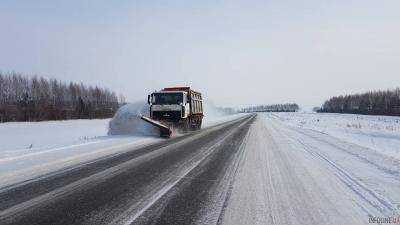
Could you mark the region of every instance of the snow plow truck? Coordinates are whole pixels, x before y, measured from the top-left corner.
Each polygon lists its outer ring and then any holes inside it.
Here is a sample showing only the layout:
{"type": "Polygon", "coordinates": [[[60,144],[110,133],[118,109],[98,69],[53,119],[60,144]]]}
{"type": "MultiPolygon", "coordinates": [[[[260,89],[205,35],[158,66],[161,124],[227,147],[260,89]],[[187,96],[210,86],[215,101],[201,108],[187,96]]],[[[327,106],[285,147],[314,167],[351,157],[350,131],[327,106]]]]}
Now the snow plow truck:
{"type": "Polygon", "coordinates": [[[201,93],[195,91],[188,87],[169,87],[163,89],[160,91],[156,91],[148,95],[148,103],[150,108],[149,113],[149,117],[141,116],[141,119],[157,127],[160,131],[160,137],[170,137],[174,131],[184,132],[188,131],[201,129],[203,114],[203,102],[201,93]]]}

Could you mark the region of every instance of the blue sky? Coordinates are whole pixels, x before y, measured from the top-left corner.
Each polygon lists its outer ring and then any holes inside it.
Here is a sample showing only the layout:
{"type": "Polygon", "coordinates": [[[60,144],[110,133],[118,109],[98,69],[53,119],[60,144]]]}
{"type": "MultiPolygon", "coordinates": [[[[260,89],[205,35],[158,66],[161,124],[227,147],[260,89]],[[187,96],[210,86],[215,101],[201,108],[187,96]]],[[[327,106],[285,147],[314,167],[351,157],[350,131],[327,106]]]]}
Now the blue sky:
{"type": "Polygon", "coordinates": [[[357,92],[373,89],[384,89],[399,86],[400,34],[400,0],[328,1],[290,1],[286,0],[274,1],[107,1],[16,1],[2,0],[0,4],[0,50],[0,70],[5,71],[13,70],[29,74],[36,74],[109,87],[126,95],[130,101],[144,99],[148,91],[172,85],[191,85],[202,91],[218,105],[236,105],[285,102],[294,101],[306,106],[320,105],[325,99],[333,95],[357,92]]]}

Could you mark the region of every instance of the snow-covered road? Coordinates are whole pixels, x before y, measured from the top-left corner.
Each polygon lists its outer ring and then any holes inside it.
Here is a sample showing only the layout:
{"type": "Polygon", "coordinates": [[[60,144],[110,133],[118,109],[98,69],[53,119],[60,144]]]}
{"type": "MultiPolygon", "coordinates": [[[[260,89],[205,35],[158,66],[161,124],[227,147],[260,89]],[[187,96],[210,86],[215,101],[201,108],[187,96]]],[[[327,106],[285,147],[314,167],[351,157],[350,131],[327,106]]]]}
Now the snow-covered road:
{"type": "Polygon", "coordinates": [[[0,190],[0,224],[125,224],[187,224],[196,223],[209,224],[218,220],[224,202],[226,190],[234,173],[238,156],[242,151],[241,145],[255,116],[246,116],[235,120],[176,137],[110,157],[106,157],[69,170],[54,174],[20,185],[0,190]]]}
{"type": "MultiPolygon", "coordinates": [[[[198,224],[226,224],[230,225],[255,224],[291,224],[295,225],[346,224],[374,224],[378,221],[398,220],[400,213],[400,160],[396,157],[398,149],[386,144],[384,151],[377,144],[372,147],[360,141],[370,139],[375,143],[382,137],[387,138],[388,129],[372,132],[363,132],[363,137],[351,135],[341,136],[337,130],[349,128],[346,124],[350,121],[357,121],[357,116],[339,115],[283,114],[260,113],[256,116],[250,115],[201,130],[154,143],[154,138],[145,143],[143,137],[134,141],[127,139],[125,145],[120,138],[101,141],[93,152],[88,151],[88,158],[97,157],[104,151],[104,157],[79,166],[21,184],[0,189],[0,223],[9,224],[198,224]],[[316,120],[314,126],[304,126],[305,123],[292,123],[299,118],[308,122],[316,120]],[[323,122],[324,132],[320,131],[321,117],[336,119],[332,122],[323,122]]],[[[11,178],[28,175],[38,169],[29,165],[31,159],[33,164],[47,159],[49,168],[56,168],[63,159],[67,160],[76,157],[80,162],[86,154],[75,154],[71,148],[71,153],[61,150],[58,154],[35,152],[0,159],[0,167],[9,168],[0,178],[3,183],[7,177],[11,178]],[[19,171],[18,176],[12,171],[19,171]]],[[[397,129],[392,129],[392,143],[396,142],[397,129]]],[[[91,149],[96,142],[78,147],[91,149]]],[[[366,127],[371,123],[364,121],[362,127],[366,127]]]]}
{"type": "Polygon", "coordinates": [[[223,220],[224,224],[357,224],[369,224],[369,217],[398,217],[400,206],[400,161],[368,148],[353,144],[320,132],[293,126],[288,126],[271,114],[259,114],[257,119],[250,129],[248,139],[245,146],[245,155],[232,188],[229,203],[226,208],[223,220]]]}
{"type": "MultiPolygon", "coordinates": [[[[121,154],[144,146],[162,141],[158,136],[138,134],[122,135],[107,135],[108,127],[110,119],[98,119],[96,120],[77,120],[57,121],[35,122],[13,122],[0,124],[0,188],[40,177],[64,169],[73,168],[79,165],[116,154],[121,154]]],[[[236,114],[234,115],[228,115],[212,117],[207,117],[204,122],[203,128],[205,128],[236,119],[244,115],[236,114]]]]}

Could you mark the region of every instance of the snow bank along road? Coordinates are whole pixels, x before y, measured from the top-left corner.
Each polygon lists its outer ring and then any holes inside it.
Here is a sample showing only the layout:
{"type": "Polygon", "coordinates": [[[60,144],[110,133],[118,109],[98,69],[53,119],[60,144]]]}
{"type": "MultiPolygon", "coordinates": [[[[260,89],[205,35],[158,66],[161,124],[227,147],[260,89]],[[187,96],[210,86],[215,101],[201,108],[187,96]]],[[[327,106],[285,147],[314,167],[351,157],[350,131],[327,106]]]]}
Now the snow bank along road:
{"type": "Polygon", "coordinates": [[[156,143],[117,155],[105,158],[37,180],[0,190],[0,224],[308,224],[371,224],[371,219],[398,218],[400,203],[400,162],[396,159],[367,148],[312,130],[288,126],[269,114],[252,115],[186,135],[156,143]]]}

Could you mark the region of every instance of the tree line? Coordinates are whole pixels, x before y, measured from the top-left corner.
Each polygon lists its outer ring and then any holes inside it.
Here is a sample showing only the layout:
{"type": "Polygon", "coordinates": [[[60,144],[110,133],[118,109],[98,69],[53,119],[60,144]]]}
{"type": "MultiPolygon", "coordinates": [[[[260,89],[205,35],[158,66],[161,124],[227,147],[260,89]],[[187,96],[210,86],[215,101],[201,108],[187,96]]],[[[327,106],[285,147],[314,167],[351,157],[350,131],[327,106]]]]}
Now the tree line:
{"type": "Polygon", "coordinates": [[[34,121],[55,120],[78,119],[84,119],[105,118],[112,117],[124,99],[121,95],[120,101],[116,94],[108,89],[95,86],[87,86],[81,83],[76,83],[72,82],[68,83],[63,82],[56,79],[48,79],[36,76],[32,77],[26,77],[19,73],[12,72],[4,73],[0,72],[0,122],[19,121],[34,121]]]}
{"type": "Polygon", "coordinates": [[[264,105],[252,106],[244,108],[241,109],[240,112],[246,112],[244,113],[253,112],[295,112],[299,110],[299,106],[295,103],[285,103],[287,104],[282,104],[264,105]]]}
{"type": "Polygon", "coordinates": [[[318,112],[341,113],[359,114],[374,115],[379,115],[400,116],[400,88],[395,88],[397,89],[382,91],[371,91],[364,93],[359,94],[347,95],[336,96],[331,98],[325,102],[318,112]]]}

